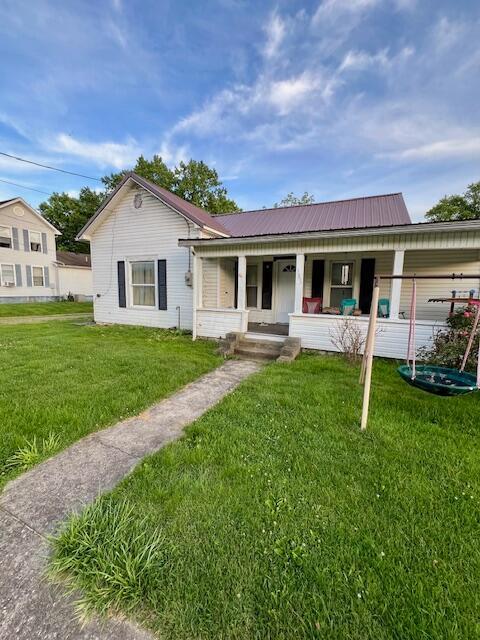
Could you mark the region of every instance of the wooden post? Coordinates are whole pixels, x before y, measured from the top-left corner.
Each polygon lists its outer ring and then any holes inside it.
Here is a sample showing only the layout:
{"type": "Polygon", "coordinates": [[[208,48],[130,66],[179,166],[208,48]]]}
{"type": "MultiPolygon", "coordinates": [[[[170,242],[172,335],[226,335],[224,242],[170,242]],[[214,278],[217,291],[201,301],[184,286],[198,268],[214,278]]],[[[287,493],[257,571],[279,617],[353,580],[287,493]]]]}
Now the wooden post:
{"type": "MultiPolygon", "coordinates": [[[[373,291],[372,293],[372,299],[370,311],[369,321],[363,356],[362,359],[359,381],[360,384],[364,384],[365,380],[365,375],[366,363],[368,351],[368,345],[371,341],[372,323],[372,313],[374,301],[373,298],[373,291]]],[[[380,286],[380,278],[377,276],[375,276],[374,285],[374,291],[376,286],[379,288],[380,286]]],[[[376,316],[378,313],[378,298],[377,296],[376,311],[376,316]]]]}
{"type": "Polygon", "coordinates": [[[371,380],[373,363],[373,357],[375,342],[375,336],[377,317],[379,293],[380,289],[378,280],[376,280],[372,298],[372,303],[370,315],[369,329],[367,337],[367,341],[364,354],[365,360],[365,377],[361,423],[361,430],[365,431],[367,427],[368,416],[370,395],[371,380]]]}

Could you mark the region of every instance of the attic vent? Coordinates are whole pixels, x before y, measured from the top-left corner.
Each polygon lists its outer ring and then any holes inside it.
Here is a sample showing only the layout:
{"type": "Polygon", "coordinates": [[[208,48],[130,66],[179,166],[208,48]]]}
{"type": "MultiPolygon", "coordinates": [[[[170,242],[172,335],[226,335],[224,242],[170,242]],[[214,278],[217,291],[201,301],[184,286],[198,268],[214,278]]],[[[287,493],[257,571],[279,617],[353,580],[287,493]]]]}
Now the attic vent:
{"type": "Polygon", "coordinates": [[[142,207],[143,201],[142,194],[140,193],[136,193],[133,200],[133,204],[135,209],[139,209],[142,207]]]}
{"type": "Polygon", "coordinates": [[[13,211],[16,216],[19,217],[23,217],[25,213],[25,210],[20,206],[17,205],[13,207],[13,211]]]}

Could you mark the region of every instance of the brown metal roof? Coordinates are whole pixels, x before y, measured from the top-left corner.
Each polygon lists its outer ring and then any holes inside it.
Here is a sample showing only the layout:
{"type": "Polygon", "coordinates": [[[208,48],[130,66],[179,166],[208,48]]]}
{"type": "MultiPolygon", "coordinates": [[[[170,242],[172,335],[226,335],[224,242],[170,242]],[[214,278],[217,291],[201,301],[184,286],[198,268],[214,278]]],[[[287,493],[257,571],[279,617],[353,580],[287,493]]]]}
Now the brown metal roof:
{"type": "Polygon", "coordinates": [[[231,237],[240,237],[295,233],[314,231],[324,231],[338,229],[351,229],[411,224],[411,220],[401,193],[364,197],[305,205],[250,211],[222,216],[222,223],[231,237]]]}
{"type": "Polygon", "coordinates": [[[56,251],[56,260],[63,265],[68,266],[88,267],[91,268],[91,258],[89,254],[80,253],[76,253],[68,251],[56,251]]]}

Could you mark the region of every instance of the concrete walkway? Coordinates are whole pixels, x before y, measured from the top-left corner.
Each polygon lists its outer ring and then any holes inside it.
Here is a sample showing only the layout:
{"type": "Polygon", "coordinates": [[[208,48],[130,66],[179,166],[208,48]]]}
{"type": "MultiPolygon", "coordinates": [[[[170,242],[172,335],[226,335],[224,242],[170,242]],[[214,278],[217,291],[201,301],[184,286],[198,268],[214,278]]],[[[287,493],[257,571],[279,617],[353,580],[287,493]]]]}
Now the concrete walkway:
{"type": "Polygon", "coordinates": [[[237,386],[244,379],[260,368],[256,362],[231,360],[139,415],[85,438],[9,483],[0,497],[0,638],[22,640],[148,640],[149,634],[122,620],[93,621],[81,628],[76,620],[72,606],[59,589],[52,586],[43,577],[48,551],[46,536],[54,531],[71,512],[80,510],[100,494],[112,488],[133,469],[142,457],[159,449],[182,434],[183,427],[195,420],[237,386]]]}
{"type": "Polygon", "coordinates": [[[93,312],[88,312],[86,313],[62,314],[58,314],[35,316],[24,316],[0,317],[0,324],[12,325],[45,322],[56,320],[86,320],[93,319],[93,312]]]}

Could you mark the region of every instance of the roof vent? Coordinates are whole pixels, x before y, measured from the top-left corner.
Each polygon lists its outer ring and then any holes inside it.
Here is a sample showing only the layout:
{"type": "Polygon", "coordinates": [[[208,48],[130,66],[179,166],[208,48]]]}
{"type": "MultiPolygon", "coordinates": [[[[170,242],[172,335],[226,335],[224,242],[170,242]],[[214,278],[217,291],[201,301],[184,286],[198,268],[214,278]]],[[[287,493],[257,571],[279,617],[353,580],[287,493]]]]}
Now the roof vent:
{"type": "Polygon", "coordinates": [[[139,209],[142,207],[143,201],[142,195],[141,193],[137,193],[134,195],[133,204],[135,209],[139,209]]]}
{"type": "Polygon", "coordinates": [[[23,208],[23,207],[17,205],[13,207],[13,211],[16,216],[19,217],[23,217],[25,213],[25,211],[23,208]]]}

